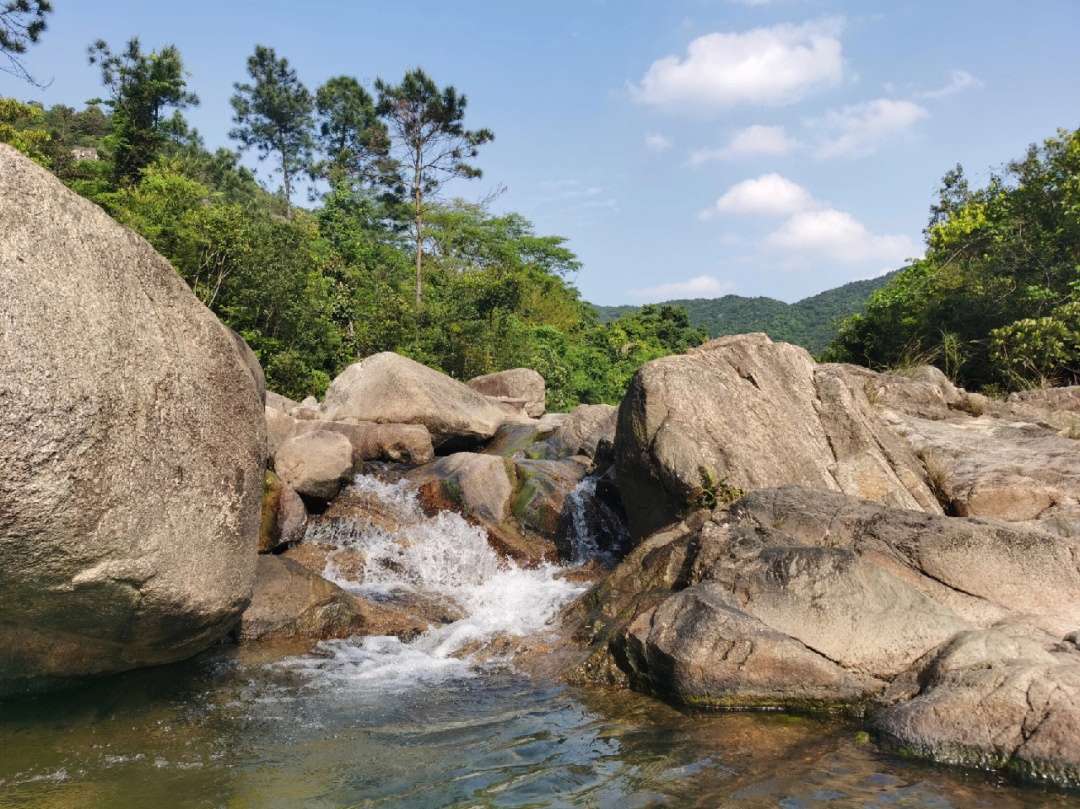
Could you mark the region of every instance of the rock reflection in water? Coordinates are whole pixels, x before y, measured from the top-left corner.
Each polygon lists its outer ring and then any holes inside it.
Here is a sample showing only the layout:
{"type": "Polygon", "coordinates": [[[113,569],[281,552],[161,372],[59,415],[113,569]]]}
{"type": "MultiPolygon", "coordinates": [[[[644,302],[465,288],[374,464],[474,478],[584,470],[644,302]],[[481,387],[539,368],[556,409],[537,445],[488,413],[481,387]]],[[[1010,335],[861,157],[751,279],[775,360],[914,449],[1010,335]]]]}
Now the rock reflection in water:
{"type": "Polygon", "coordinates": [[[1076,804],[1074,795],[997,784],[991,777],[899,761],[858,740],[856,726],[837,720],[745,713],[689,715],[636,695],[584,692],[494,671],[391,692],[370,681],[326,680],[315,671],[224,654],[174,667],[132,673],[87,690],[0,706],[0,806],[5,807],[328,807],[557,806],[802,807],[1063,807],[1076,804]]]}

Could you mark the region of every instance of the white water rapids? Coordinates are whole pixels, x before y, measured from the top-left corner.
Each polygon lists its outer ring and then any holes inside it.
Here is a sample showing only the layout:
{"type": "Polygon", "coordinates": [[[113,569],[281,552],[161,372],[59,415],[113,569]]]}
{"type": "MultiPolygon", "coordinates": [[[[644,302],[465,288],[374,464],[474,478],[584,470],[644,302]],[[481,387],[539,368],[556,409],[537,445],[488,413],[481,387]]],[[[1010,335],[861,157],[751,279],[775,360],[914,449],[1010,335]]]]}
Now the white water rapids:
{"type": "Polygon", "coordinates": [[[428,517],[419,505],[415,491],[404,481],[390,484],[371,476],[359,475],[346,493],[376,500],[400,527],[390,530],[364,518],[331,521],[310,527],[306,541],[359,552],[364,556],[362,584],[357,584],[338,574],[332,553],[323,575],[351,593],[376,599],[400,592],[440,597],[459,607],[464,617],[445,625],[436,626],[408,643],[386,635],[320,643],[321,657],[294,658],[287,665],[309,676],[394,689],[436,682],[449,677],[472,677],[478,669],[463,650],[499,636],[531,636],[543,633],[558,610],[583,591],[585,587],[556,577],[562,568],[550,564],[527,570],[500,556],[490,547],[483,529],[472,526],[452,511],[428,517]]]}

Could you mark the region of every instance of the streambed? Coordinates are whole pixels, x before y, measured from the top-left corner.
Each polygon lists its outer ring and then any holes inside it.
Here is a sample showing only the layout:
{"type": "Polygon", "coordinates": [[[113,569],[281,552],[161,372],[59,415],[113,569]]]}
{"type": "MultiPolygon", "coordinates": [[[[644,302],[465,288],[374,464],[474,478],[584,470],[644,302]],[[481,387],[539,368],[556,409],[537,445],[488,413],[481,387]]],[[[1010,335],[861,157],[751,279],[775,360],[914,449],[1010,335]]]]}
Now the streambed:
{"type": "MultiPolygon", "coordinates": [[[[475,663],[466,650],[500,636],[534,637],[581,589],[550,566],[525,571],[498,558],[479,531],[451,513],[425,516],[408,487],[361,476],[353,483],[354,494],[373,497],[398,526],[393,531],[364,519],[322,525],[312,539],[364,554],[366,570],[360,585],[340,577],[338,582],[369,597],[392,598],[405,591],[446,598],[463,616],[408,643],[384,637],[325,642],[313,652],[293,653],[224,646],[184,664],[132,672],[76,690],[0,704],[0,807],[151,809],[155,807],[595,807],[993,807],[1075,807],[1076,795],[1004,784],[993,776],[904,761],[882,753],[845,720],[756,713],[688,714],[639,695],[581,690],[517,673],[504,662],[475,663]]],[[[331,554],[326,575],[336,575],[331,554]]]]}

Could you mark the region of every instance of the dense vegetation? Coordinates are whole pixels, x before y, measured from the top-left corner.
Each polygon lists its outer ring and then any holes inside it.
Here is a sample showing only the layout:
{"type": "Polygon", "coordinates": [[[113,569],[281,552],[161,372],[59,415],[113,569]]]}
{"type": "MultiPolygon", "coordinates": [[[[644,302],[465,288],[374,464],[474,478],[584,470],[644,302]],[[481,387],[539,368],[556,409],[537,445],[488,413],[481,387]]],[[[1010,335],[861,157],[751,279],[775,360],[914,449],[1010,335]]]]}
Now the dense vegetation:
{"type": "MultiPolygon", "coordinates": [[[[664,304],[685,308],[692,326],[705,328],[710,338],[753,332],[765,332],[771,339],[801,345],[816,355],[824,351],[835,336],[841,320],[862,311],[871,294],[887,284],[894,272],[881,277],[852,282],[790,304],[772,298],[729,295],[714,299],[673,300],[664,304]]],[[[602,323],[638,311],[636,306],[596,306],[596,311],[602,323]]]]}
{"type": "Polygon", "coordinates": [[[581,267],[561,237],[537,235],[528,221],[514,213],[494,215],[483,205],[443,201],[435,194],[446,177],[476,177],[480,172],[468,162],[492,133],[462,127],[466,98],[450,87],[439,89],[422,71],[411,71],[399,85],[378,81],[376,100],[353,77],[335,77],[311,94],[285,60],[261,45],[247,63],[249,82],[235,85],[233,137],[272,163],[288,191],[269,192],[229,149],[208,150],[180,112],[197,103],[179,52],[171,46],[147,53],[135,38],[117,53],[100,40],[90,48],[90,62],[100,70],[105,96],[80,110],[0,99],[0,137],[54,172],[61,180],[149,240],[169,260],[199,298],[254,348],[274,389],[294,397],[322,393],[331,378],[356,359],[385,349],[405,354],[461,379],[517,365],[537,368],[548,381],[548,407],[562,410],[583,402],[618,402],[634,370],[644,361],[703,342],[705,331],[691,327],[682,308],[650,306],[602,325],[567,278],[581,267]],[[292,204],[301,179],[311,188],[312,204],[308,209],[292,204]]]}
{"type": "Polygon", "coordinates": [[[946,174],[926,232],[927,256],[903,271],[870,298],[865,313],[851,318],[842,327],[827,357],[881,368],[930,361],[963,385],[992,392],[1049,383],[1070,384],[1080,383],[1080,130],[1062,131],[994,174],[984,187],[972,190],[960,166],[946,174]]]}

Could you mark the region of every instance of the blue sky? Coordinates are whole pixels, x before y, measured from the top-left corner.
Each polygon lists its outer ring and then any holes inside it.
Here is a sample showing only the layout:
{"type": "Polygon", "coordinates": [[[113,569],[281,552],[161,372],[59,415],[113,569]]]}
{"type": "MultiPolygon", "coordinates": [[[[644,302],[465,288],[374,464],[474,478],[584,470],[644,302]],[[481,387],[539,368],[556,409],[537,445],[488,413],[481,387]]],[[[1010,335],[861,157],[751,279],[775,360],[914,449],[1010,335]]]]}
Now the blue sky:
{"type": "MultiPolygon", "coordinates": [[[[575,281],[587,299],[604,304],[637,303],[674,297],[712,297],[729,292],[791,300],[895,267],[922,251],[921,231],[942,173],[960,161],[976,181],[1060,128],[1080,126],[1080,2],[1073,0],[889,3],[830,2],[823,0],[684,0],[680,2],[286,2],[279,0],[174,3],[56,0],[48,31],[26,61],[32,73],[53,83],[38,91],[0,72],[0,94],[76,106],[100,93],[97,72],[86,64],[85,47],[100,36],[116,48],[137,33],[146,47],[179,46],[202,104],[186,113],[211,147],[229,144],[232,83],[244,79],[245,59],[259,42],[287,57],[312,90],[332,75],[352,74],[370,85],[378,75],[394,81],[414,65],[469,95],[467,123],[491,128],[497,137],[480,155],[484,178],[453,190],[474,200],[505,185],[493,208],[521,211],[544,234],[564,235],[585,265],[575,281]]],[[[263,181],[276,188],[269,166],[248,158],[263,181]]]]}

